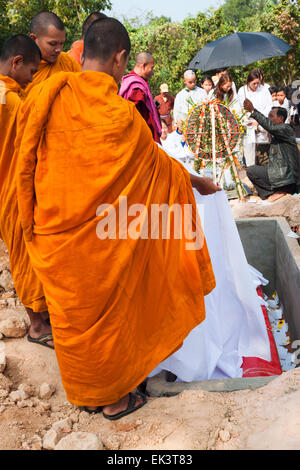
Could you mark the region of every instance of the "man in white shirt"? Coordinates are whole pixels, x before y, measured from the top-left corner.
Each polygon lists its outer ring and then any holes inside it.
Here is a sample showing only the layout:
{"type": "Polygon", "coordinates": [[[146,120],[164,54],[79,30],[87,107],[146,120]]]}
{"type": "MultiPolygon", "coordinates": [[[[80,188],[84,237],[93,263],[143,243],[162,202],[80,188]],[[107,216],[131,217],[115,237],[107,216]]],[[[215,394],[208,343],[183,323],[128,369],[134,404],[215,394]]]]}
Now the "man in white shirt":
{"type": "Polygon", "coordinates": [[[185,88],[179,92],[176,96],[174,106],[174,120],[176,123],[179,119],[179,115],[184,115],[186,120],[189,111],[194,105],[200,102],[203,102],[206,97],[204,90],[196,85],[196,74],[191,70],[187,70],[184,74],[184,82],[185,88]]]}

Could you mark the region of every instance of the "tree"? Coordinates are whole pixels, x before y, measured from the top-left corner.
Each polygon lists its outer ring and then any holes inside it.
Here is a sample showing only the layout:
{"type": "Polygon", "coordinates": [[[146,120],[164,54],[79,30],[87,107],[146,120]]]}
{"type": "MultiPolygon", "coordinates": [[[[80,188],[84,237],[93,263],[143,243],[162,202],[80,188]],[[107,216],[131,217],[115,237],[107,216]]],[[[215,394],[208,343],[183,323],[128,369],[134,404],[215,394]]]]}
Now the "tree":
{"type": "Polygon", "coordinates": [[[0,16],[1,20],[0,27],[0,47],[10,35],[10,29],[8,13],[7,2],[6,0],[0,0],[0,16]]]}
{"type": "Polygon", "coordinates": [[[66,26],[67,38],[65,48],[68,48],[73,41],[81,36],[81,26],[86,16],[93,11],[99,11],[112,8],[110,0],[102,0],[98,1],[92,0],[9,0],[1,2],[5,5],[5,10],[9,19],[9,29],[12,34],[22,33],[27,35],[29,32],[31,18],[40,11],[52,11],[60,17],[66,26]]]}
{"type": "Polygon", "coordinates": [[[225,0],[224,7],[224,11],[227,21],[235,27],[239,29],[252,26],[253,28],[253,20],[256,24],[256,21],[264,10],[266,4],[271,2],[273,6],[279,2],[275,0],[269,0],[269,2],[266,0],[225,0]]]}
{"type": "Polygon", "coordinates": [[[167,21],[161,23],[156,21],[135,30],[133,29],[129,32],[132,44],[131,56],[128,69],[134,68],[135,58],[138,53],[145,51],[152,54],[156,63],[155,73],[151,81],[151,87],[154,94],[158,94],[161,83],[166,82],[169,84],[172,93],[177,93],[182,86],[182,70],[185,70],[186,64],[194,56],[198,49],[199,45],[195,33],[188,31],[180,24],[167,21]]]}
{"type": "Polygon", "coordinates": [[[300,58],[300,11],[297,1],[289,0],[282,0],[279,4],[272,9],[266,11],[261,18],[261,30],[275,34],[290,44],[294,48],[289,51],[285,57],[276,58],[266,61],[264,66],[266,73],[271,79],[272,83],[279,84],[286,84],[291,83],[294,79],[299,78],[300,58]]]}

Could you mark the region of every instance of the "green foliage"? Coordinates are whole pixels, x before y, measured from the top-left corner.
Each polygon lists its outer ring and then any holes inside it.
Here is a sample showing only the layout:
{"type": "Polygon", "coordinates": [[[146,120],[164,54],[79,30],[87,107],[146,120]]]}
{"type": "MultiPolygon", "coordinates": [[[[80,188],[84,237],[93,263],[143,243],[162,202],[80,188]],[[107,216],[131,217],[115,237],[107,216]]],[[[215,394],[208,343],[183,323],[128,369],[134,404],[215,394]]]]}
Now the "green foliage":
{"type": "Polygon", "coordinates": [[[8,12],[7,5],[7,1],[3,0],[0,0],[0,16],[1,20],[0,27],[0,45],[4,43],[6,39],[10,36],[10,30],[8,12]]]}
{"type": "MultiPolygon", "coordinates": [[[[127,20],[126,25],[130,33],[132,44],[132,51],[129,69],[133,68],[135,56],[142,51],[148,51],[154,56],[156,63],[155,73],[150,84],[154,95],[158,94],[160,83],[168,82],[171,94],[175,95],[183,86],[182,80],[183,74],[196,52],[210,42],[237,31],[263,31],[272,33],[284,39],[294,47],[285,57],[274,58],[258,62],[245,67],[236,67],[228,68],[238,88],[245,83],[249,71],[256,67],[260,67],[264,70],[266,83],[275,84],[287,84],[297,77],[297,71],[299,70],[300,50],[299,40],[300,36],[300,22],[298,0],[226,0],[223,6],[217,9],[210,9],[205,12],[199,12],[196,17],[189,16],[181,23],[173,23],[165,17],[155,18],[150,14],[147,21],[140,24],[127,20]],[[239,13],[239,17],[228,14],[228,7],[239,13]]],[[[196,71],[199,79],[204,74],[200,71],[196,71]]],[[[208,75],[214,75],[211,70],[208,75]]]]}
{"type": "Polygon", "coordinates": [[[264,62],[264,68],[271,81],[276,84],[283,84],[291,83],[294,79],[299,78],[300,58],[300,11],[298,1],[288,0],[282,0],[279,4],[272,9],[268,9],[261,17],[261,30],[272,33],[289,43],[294,48],[289,51],[285,57],[274,58],[264,62]]]}
{"type": "Polygon", "coordinates": [[[256,20],[259,15],[263,12],[265,7],[267,3],[267,0],[226,0],[224,4],[224,12],[227,19],[229,23],[240,30],[247,25],[252,25],[253,19],[256,20]]]}
{"type": "Polygon", "coordinates": [[[1,25],[0,26],[0,47],[6,35],[21,33],[28,34],[30,29],[30,21],[34,15],[41,11],[52,11],[58,15],[66,25],[67,39],[64,49],[68,49],[70,45],[75,39],[79,39],[81,35],[81,26],[86,16],[93,11],[101,11],[107,8],[111,8],[111,4],[110,0],[102,0],[98,1],[92,0],[0,0],[1,25]],[[2,11],[5,14],[2,16],[2,11]]]}
{"type": "Polygon", "coordinates": [[[182,87],[182,70],[185,69],[187,61],[191,60],[196,53],[199,47],[199,43],[195,32],[186,31],[183,25],[167,21],[161,24],[159,23],[151,23],[136,30],[130,32],[130,36],[132,44],[131,58],[129,64],[129,69],[134,67],[136,55],[141,51],[145,51],[151,53],[155,59],[156,63],[155,73],[151,83],[152,89],[159,92],[160,83],[167,82],[172,89],[173,93],[177,93],[182,87]]]}
{"type": "MultiPolygon", "coordinates": [[[[234,67],[229,69],[238,87],[245,83],[246,76],[251,69],[258,66],[264,70],[266,81],[271,84],[278,84],[289,83],[296,78],[300,67],[300,14],[298,0],[226,0],[220,8],[200,12],[194,17],[188,16],[182,23],[172,22],[170,18],[163,16],[157,17],[150,11],[145,16],[128,19],[123,17],[123,22],[127,28],[132,42],[132,50],[129,65],[129,70],[133,68],[136,56],[139,52],[148,51],[154,56],[156,63],[155,73],[150,83],[153,93],[158,95],[161,82],[167,82],[171,93],[175,95],[182,87],[182,77],[190,62],[197,52],[208,43],[236,31],[263,31],[272,33],[282,38],[292,45],[293,49],[284,57],[269,59],[244,67],[234,67]]],[[[59,15],[66,25],[67,32],[66,51],[74,40],[79,39],[81,35],[81,25],[88,14],[93,11],[102,11],[107,8],[111,8],[111,0],[0,0],[0,46],[9,35],[19,33],[28,33],[31,19],[37,12],[44,10],[53,11],[59,15]]],[[[200,71],[196,71],[199,79],[204,74],[200,71]]]]}

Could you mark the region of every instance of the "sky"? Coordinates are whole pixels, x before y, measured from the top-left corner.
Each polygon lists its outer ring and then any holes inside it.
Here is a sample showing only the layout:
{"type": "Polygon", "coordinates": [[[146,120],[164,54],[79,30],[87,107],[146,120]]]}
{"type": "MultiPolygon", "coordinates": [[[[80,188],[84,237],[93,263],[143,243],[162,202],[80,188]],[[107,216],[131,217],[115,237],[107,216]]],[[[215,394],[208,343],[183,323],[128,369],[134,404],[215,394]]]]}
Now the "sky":
{"type": "Polygon", "coordinates": [[[124,16],[131,18],[138,16],[144,16],[142,15],[151,10],[155,16],[159,16],[164,15],[171,18],[172,21],[180,21],[180,22],[190,14],[194,16],[200,11],[204,11],[210,7],[218,8],[223,2],[222,0],[188,0],[186,4],[185,4],[184,0],[149,0],[148,2],[139,0],[111,0],[112,6],[111,15],[120,18],[124,16]]]}

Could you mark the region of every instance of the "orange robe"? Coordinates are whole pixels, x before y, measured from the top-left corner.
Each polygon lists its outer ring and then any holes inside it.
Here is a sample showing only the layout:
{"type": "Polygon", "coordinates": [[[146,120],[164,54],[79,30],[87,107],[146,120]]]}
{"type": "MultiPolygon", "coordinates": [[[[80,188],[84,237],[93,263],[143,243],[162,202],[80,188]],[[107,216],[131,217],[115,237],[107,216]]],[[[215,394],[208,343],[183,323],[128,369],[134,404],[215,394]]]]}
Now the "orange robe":
{"type": "Polygon", "coordinates": [[[81,66],[77,63],[75,59],[67,53],[61,52],[56,62],[51,64],[44,60],[41,60],[38,70],[35,74],[33,78],[33,82],[28,84],[25,91],[27,95],[31,89],[36,85],[44,81],[54,74],[62,71],[67,72],[81,72],[81,66]]]}
{"type": "Polygon", "coordinates": [[[115,403],[141,383],[158,364],[178,348],[184,339],[205,317],[204,296],[214,288],[215,281],[204,237],[202,249],[191,251],[186,250],[186,239],[124,238],[125,231],[114,239],[99,239],[98,227],[103,218],[99,207],[102,203],[116,209],[116,221],[125,216],[118,204],[123,204],[125,195],[129,209],[134,203],[143,204],[150,213],[152,204],[192,204],[194,225],[197,215],[194,197],[189,175],[180,163],[172,159],[154,142],[149,128],[133,104],[117,95],[118,87],[113,78],[105,73],[87,71],[80,74],[61,73],[54,76],[41,86],[35,88],[24,103],[17,148],[19,155],[18,182],[19,205],[24,232],[31,259],[43,283],[49,308],[56,354],[64,387],[69,401],[77,405],[94,406],[115,403]]]}
{"type": "Polygon", "coordinates": [[[35,312],[42,312],[47,310],[47,306],[45,300],[42,285],[33,270],[24,240],[19,216],[17,198],[17,174],[16,170],[17,164],[16,157],[14,154],[14,144],[15,140],[17,115],[23,94],[19,84],[12,79],[6,76],[0,75],[0,202],[0,236],[5,243],[9,252],[10,266],[15,288],[18,295],[24,306],[30,308],[35,312]]]}
{"type": "Polygon", "coordinates": [[[67,53],[70,55],[80,64],[80,60],[83,52],[84,46],[84,41],[82,40],[77,40],[72,44],[71,48],[67,53]]]}

